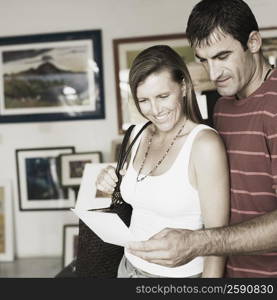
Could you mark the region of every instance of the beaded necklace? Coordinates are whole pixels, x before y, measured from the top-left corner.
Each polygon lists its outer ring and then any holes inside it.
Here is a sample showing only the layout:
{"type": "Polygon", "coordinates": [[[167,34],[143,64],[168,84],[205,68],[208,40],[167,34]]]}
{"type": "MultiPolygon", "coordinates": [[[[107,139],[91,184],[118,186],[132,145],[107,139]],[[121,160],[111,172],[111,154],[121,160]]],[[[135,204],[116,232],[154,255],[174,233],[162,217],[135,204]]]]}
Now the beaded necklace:
{"type": "Polygon", "coordinates": [[[153,131],[148,142],[148,146],[143,159],[142,163],[138,172],[137,179],[136,177],[137,182],[141,182],[142,181],[156,170],[163,161],[167,155],[174,144],[177,138],[180,134],[182,131],[185,125],[187,120],[186,120],[177,133],[174,137],[168,148],[162,157],[150,171],[145,175],[141,175],[141,172],[143,168],[147,157],[149,153],[150,147],[152,143],[154,133],[153,131]]]}

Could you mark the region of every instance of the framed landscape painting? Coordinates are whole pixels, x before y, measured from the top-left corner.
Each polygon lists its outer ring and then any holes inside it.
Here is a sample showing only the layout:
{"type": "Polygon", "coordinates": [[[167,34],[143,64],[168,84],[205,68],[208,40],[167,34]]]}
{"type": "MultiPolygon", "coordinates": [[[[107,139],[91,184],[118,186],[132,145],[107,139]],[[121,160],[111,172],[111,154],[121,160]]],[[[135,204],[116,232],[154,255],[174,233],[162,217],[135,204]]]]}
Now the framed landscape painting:
{"type": "Polygon", "coordinates": [[[0,38],[0,122],[26,122],[71,120],[104,118],[104,99],[103,84],[101,30],[66,32],[0,38]]]}
{"type": "Polygon", "coordinates": [[[14,236],[13,207],[12,200],[11,184],[10,180],[0,179],[0,261],[12,261],[14,258],[14,236]]]}
{"type": "Polygon", "coordinates": [[[75,194],[73,189],[62,187],[59,176],[59,171],[58,158],[60,154],[74,153],[74,146],[69,146],[67,147],[37,148],[25,149],[16,149],[16,155],[17,171],[18,187],[19,207],[21,211],[40,210],[67,210],[75,206],[75,194]]]}

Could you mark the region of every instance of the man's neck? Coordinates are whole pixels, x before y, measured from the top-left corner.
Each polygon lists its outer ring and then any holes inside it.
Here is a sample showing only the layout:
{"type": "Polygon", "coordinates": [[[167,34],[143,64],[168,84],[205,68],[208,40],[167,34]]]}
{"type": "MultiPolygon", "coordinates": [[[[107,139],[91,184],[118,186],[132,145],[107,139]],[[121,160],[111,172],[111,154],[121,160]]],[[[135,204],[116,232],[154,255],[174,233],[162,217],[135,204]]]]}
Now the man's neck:
{"type": "Polygon", "coordinates": [[[272,66],[266,61],[263,59],[257,65],[257,67],[253,73],[246,87],[239,92],[236,96],[237,100],[242,99],[247,97],[256,91],[262,84],[270,75],[273,70],[272,66]]]}

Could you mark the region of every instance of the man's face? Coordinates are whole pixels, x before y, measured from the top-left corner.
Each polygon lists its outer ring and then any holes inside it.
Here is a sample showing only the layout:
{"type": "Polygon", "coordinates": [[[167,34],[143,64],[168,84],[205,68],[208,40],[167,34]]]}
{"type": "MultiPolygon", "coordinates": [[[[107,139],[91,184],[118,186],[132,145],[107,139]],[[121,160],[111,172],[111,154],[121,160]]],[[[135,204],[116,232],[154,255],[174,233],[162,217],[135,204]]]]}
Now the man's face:
{"type": "Polygon", "coordinates": [[[243,97],[248,96],[250,89],[253,66],[253,56],[249,50],[244,50],[240,42],[228,34],[224,34],[216,29],[209,38],[209,45],[203,42],[195,48],[196,55],[209,74],[211,80],[214,82],[218,92],[223,96],[230,96],[239,95],[243,97]]]}

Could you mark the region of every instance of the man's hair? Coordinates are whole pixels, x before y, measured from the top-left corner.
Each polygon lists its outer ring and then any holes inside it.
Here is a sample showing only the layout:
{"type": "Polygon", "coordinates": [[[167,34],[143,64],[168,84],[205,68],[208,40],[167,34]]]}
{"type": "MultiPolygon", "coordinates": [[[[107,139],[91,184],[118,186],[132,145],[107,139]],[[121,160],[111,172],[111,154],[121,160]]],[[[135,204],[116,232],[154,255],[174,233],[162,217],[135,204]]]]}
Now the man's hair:
{"type": "Polygon", "coordinates": [[[203,122],[198,105],[191,78],[188,70],[184,61],[179,54],[167,45],[157,45],[148,48],[139,53],[132,63],[129,74],[129,81],[130,87],[135,104],[139,112],[143,115],[140,109],[137,96],[137,89],[139,85],[145,81],[147,77],[154,73],[158,73],[167,70],[171,75],[172,80],[177,83],[186,85],[186,97],[184,97],[182,105],[183,107],[183,111],[187,118],[197,123],[203,122]]]}
{"type": "Polygon", "coordinates": [[[209,39],[214,30],[218,30],[226,34],[230,35],[241,43],[242,46],[246,51],[249,34],[253,31],[259,31],[258,25],[255,17],[248,5],[243,0],[203,0],[194,6],[194,7],[189,17],[186,31],[186,35],[192,46],[200,46],[200,44],[205,43],[209,45],[210,40],[209,39]]]}

